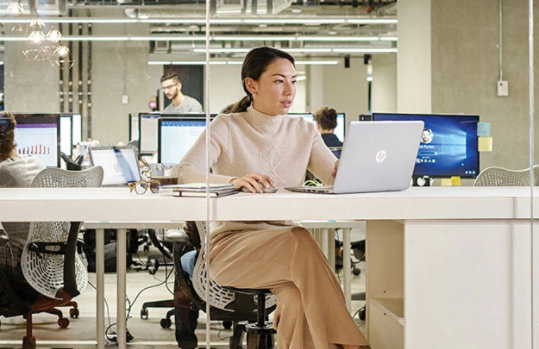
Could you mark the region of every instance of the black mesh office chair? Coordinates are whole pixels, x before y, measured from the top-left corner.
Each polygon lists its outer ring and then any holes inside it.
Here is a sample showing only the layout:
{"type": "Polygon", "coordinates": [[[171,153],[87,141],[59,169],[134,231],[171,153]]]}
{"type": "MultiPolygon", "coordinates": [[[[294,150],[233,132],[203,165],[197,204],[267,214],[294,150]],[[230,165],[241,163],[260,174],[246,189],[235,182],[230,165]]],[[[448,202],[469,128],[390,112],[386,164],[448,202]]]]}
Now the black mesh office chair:
{"type": "MultiPolygon", "coordinates": [[[[273,329],[264,324],[265,331],[272,333],[260,337],[266,338],[260,346],[256,346],[256,323],[261,324],[261,320],[265,319],[275,308],[275,298],[267,294],[267,290],[238,290],[221,287],[210,279],[210,319],[215,320],[227,321],[232,323],[233,333],[229,343],[229,349],[241,349],[244,333],[247,332],[248,348],[273,348],[273,329]],[[255,323],[254,326],[247,323],[255,323]]],[[[203,253],[198,253],[192,278],[182,269],[180,259],[182,255],[193,250],[202,251],[200,241],[205,232],[205,227],[199,232],[194,222],[188,222],[185,229],[188,236],[185,242],[175,242],[174,247],[174,259],[176,275],[174,296],[175,302],[176,338],[181,349],[194,349],[198,343],[195,332],[199,310],[206,311],[205,294],[205,288],[207,275],[205,271],[203,253]]]]}

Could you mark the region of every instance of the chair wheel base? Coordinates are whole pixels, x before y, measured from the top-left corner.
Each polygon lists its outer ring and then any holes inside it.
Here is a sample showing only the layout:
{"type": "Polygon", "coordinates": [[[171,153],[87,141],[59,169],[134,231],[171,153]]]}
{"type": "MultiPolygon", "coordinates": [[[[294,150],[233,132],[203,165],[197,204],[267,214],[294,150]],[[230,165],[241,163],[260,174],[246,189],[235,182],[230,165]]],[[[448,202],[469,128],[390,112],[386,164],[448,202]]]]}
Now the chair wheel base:
{"type": "Polygon", "coordinates": [[[247,349],[270,349],[274,348],[274,336],[275,330],[267,324],[263,327],[259,327],[254,324],[246,324],[247,338],[247,349]]]}
{"type": "Polygon", "coordinates": [[[23,344],[22,348],[25,349],[35,349],[36,347],[36,339],[34,336],[30,337],[25,336],[24,338],[23,336],[23,344]]]}

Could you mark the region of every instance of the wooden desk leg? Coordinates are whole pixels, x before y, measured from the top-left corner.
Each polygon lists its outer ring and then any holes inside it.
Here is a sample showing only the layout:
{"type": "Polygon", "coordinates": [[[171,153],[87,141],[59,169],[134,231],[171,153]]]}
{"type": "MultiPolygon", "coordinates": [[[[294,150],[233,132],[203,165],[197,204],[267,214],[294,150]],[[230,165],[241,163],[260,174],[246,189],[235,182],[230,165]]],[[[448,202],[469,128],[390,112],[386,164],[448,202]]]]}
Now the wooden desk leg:
{"type": "Polygon", "coordinates": [[[97,349],[105,349],[105,332],[104,295],[104,229],[96,229],[96,304],[96,329],[97,349]]]}
{"type": "Polygon", "coordinates": [[[126,348],[126,266],[126,229],[118,229],[116,239],[117,249],[116,253],[117,261],[117,330],[118,348],[126,348]]]}
{"type": "Polygon", "coordinates": [[[351,309],[351,256],[351,229],[345,228],[343,231],[343,279],[344,295],[347,309],[350,313],[351,309]]]}

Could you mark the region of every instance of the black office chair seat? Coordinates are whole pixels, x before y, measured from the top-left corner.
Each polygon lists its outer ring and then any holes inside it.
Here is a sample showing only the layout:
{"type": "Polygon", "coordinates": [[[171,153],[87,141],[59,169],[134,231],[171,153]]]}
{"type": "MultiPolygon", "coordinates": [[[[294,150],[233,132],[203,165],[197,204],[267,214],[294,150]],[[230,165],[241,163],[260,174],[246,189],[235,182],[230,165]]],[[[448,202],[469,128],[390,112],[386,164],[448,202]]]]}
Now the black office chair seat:
{"type": "Polygon", "coordinates": [[[256,323],[246,323],[245,321],[239,329],[245,331],[247,335],[247,349],[269,349],[274,348],[274,335],[276,332],[271,322],[267,321],[267,317],[265,313],[265,307],[266,296],[272,292],[268,289],[243,289],[223,286],[224,289],[241,294],[245,294],[251,296],[256,296],[257,304],[257,319],[256,323]]]}

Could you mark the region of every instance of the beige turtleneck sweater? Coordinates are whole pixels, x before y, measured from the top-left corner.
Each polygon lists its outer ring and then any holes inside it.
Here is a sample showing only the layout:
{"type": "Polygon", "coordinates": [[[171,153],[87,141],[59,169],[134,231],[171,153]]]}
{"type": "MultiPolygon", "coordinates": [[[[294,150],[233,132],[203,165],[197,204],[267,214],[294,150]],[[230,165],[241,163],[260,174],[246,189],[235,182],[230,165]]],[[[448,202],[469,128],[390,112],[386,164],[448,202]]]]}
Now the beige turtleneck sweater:
{"type": "MultiPolygon", "coordinates": [[[[217,116],[211,124],[211,132],[209,162],[213,172],[210,176],[210,183],[228,183],[234,178],[255,173],[268,175],[279,188],[302,185],[307,168],[326,184],[333,184],[332,170],[337,159],[325,145],[314,123],[307,122],[304,118],[283,115],[271,116],[259,112],[251,106],[246,112],[217,116]]],[[[179,183],[205,182],[205,131],[180,162],[178,169],[179,183]]],[[[212,237],[221,232],[236,230],[260,230],[275,226],[290,225],[292,222],[278,221],[265,222],[251,221],[241,222],[216,222],[211,225],[210,230],[212,237]]]]}

